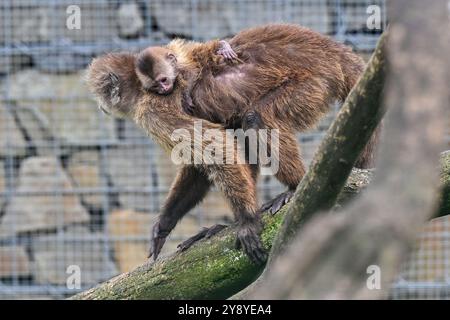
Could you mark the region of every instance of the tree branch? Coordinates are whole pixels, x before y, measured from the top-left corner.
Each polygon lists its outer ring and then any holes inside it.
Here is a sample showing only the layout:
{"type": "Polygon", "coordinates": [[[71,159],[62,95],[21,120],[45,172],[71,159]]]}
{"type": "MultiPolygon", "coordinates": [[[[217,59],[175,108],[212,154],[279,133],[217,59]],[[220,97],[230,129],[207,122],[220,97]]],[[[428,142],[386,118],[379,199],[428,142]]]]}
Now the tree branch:
{"type": "MultiPolygon", "coordinates": [[[[200,241],[185,252],[173,254],[154,263],[149,262],[128,273],[120,275],[94,288],[73,296],[72,299],[212,299],[225,299],[244,288],[255,280],[262,271],[262,267],[257,267],[249,261],[245,255],[234,249],[236,230],[233,226],[227,228],[213,238],[200,241]]],[[[341,193],[338,198],[338,206],[345,204],[360,193],[369,185],[372,175],[372,170],[354,169],[341,193]]],[[[276,216],[264,215],[264,228],[262,236],[265,247],[269,250],[287,209],[286,205],[276,216]]],[[[442,179],[444,190],[442,203],[446,203],[446,206],[441,206],[436,216],[446,215],[450,213],[447,208],[450,204],[450,151],[443,155],[442,162],[443,168],[442,179]]]]}

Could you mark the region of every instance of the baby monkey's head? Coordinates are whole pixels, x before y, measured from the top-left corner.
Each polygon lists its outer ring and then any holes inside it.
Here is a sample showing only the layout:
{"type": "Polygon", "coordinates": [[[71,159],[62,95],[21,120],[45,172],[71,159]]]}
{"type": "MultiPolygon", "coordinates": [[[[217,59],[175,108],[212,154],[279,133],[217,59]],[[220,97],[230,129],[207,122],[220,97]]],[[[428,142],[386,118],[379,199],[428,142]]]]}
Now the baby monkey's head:
{"type": "Polygon", "coordinates": [[[152,92],[162,95],[170,94],[173,90],[175,81],[178,74],[177,65],[177,60],[175,54],[169,49],[162,47],[149,47],[140,52],[137,57],[135,63],[136,73],[142,84],[143,88],[152,92]]]}

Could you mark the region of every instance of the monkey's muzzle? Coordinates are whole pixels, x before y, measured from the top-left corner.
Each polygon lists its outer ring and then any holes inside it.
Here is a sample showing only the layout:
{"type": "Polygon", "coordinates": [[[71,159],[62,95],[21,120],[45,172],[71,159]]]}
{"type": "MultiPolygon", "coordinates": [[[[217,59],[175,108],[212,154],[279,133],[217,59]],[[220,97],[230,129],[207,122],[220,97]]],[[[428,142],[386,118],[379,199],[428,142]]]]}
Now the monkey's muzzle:
{"type": "Polygon", "coordinates": [[[167,95],[171,93],[172,93],[173,89],[173,85],[171,84],[169,85],[161,86],[158,91],[158,94],[163,95],[167,95]]]}

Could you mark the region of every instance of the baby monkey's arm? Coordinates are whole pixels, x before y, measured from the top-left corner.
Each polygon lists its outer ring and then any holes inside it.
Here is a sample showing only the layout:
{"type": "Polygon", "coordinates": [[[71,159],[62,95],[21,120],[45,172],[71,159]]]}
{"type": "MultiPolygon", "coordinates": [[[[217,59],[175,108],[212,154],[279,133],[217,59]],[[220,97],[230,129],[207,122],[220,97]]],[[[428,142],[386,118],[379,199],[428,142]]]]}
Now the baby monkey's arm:
{"type": "Polygon", "coordinates": [[[220,40],[219,43],[220,44],[217,54],[223,56],[227,61],[231,61],[239,59],[237,55],[231,47],[229,43],[225,40],[220,40]]]}
{"type": "MultiPolygon", "coordinates": [[[[183,95],[183,99],[182,103],[183,109],[187,114],[193,115],[195,107],[192,100],[191,94],[196,82],[195,75],[189,72],[186,76],[187,84],[186,90],[184,90],[183,95]]],[[[228,62],[240,61],[240,60],[235,52],[231,47],[229,43],[225,40],[220,40],[218,49],[216,53],[224,58],[228,62]]]]}

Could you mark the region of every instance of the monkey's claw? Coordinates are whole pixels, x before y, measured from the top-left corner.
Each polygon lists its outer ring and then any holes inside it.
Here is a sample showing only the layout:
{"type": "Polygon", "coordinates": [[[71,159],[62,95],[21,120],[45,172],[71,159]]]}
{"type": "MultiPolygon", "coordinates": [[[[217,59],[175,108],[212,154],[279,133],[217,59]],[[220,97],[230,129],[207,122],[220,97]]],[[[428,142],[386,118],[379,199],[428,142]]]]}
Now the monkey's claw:
{"type": "Polygon", "coordinates": [[[238,249],[242,248],[251,261],[256,264],[260,264],[264,263],[267,259],[267,254],[262,245],[258,232],[253,229],[255,228],[249,227],[241,227],[238,232],[236,244],[236,248],[238,249]]]}
{"type": "Polygon", "coordinates": [[[217,224],[209,228],[204,227],[200,232],[181,243],[176,247],[181,251],[184,251],[191,247],[194,243],[202,239],[203,238],[208,239],[222,230],[227,227],[225,225],[217,224]]]}
{"type": "Polygon", "coordinates": [[[266,203],[260,208],[260,212],[263,212],[268,211],[272,214],[274,214],[280,210],[283,206],[289,202],[292,197],[294,193],[294,191],[293,190],[289,190],[287,191],[282,193],[277,196],[273,199],[266,203]]]}
{"type": "Polygon", "coordinates": [[[160,222],[158,220],[154,225],[152,229],[151,238],[151,243],[148,258],[151,258],[153,255],[153,260],[155,261],[159,255],[164,244],[169,233],[169,232],[161,230],[160,222]]]}

